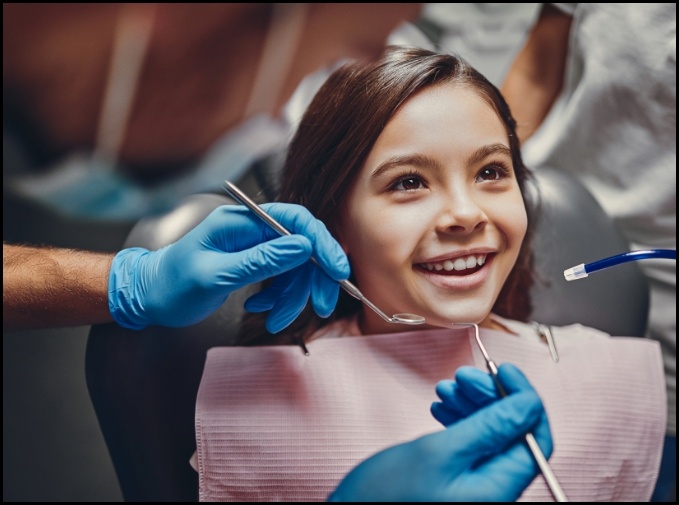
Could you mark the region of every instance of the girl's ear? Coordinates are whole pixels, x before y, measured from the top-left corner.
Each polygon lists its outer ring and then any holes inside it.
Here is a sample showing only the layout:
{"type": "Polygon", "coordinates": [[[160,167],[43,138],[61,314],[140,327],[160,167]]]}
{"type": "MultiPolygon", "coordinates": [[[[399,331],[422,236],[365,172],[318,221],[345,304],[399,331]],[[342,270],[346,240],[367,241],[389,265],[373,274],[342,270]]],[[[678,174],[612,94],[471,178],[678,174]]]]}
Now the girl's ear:
{"type": "Polygon", "coordinates": [[[349,248],[347,244],[343,239],[341,233],[337,233],[337,241],[340,245],[347,256],[349,256],[349,248]]]}
{"type": "Polygon", "coordinates": [[[343,231],[345,228],[341,218],[337,217],[334,222],[333,225],[334,230],[333,235],[344,251],[347,256],[349,255],[349,250],[348,245],[344,237],[343,231]]]}
{"type": "Polygon", "coordinates": [[[340,236],[338,241],[340,245],[344,251],[347,256],[349,256],[350,251],[348,246],[341,236],[340,236]]]}

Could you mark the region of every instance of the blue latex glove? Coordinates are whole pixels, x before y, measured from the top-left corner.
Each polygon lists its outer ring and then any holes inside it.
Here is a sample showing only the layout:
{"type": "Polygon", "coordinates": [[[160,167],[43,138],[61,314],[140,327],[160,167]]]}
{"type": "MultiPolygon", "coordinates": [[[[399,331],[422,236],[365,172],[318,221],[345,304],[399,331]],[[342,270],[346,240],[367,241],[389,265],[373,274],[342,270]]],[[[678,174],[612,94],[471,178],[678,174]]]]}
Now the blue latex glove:
{"type": "Polygon", "coordinates": [[[339,293],[338,280],[348,279],[350,269],[346,255],[321,222],[317,220],[301,205],[274,203],[262,205],[270,214],[294,235],[282,237],[243,206],[227,205],[218,208],[177,242],[152,252],[142,248],[129,248],[121,251],[114,257],[109,276],[109,307],[114,320],[123,327],[138,329],[151,325],[174,327],[190,326],[206,318],[224,303],[230,293],[246,285],[288,272],[284,279],[288,291],[277,290],[275,282],[267,297],[273,293],[276,309],[267,318],[267,328],[274,332],[280,331],[297,317],[311,296],[313,307],[320,316],[327,317],[335,307],[339,293]],[[312,253],[324,268],[328,275],[309,262],[312,253]]]}
{"type": "Polygon", "coordinates": [[[499,400],[490,375],[469,367],[462,367],[456,374],[457,382],[443,381],[436,387],[442,402],[432,404],[432,412],[437,419],[449,426],[443,431],[424,436],[413,441],[388,448],[372,456],[353,469],[342,481],[328,501],[516,501],[538,473],[538,468],[522,439],[527,431],[533,432],[546,458],[552,454],[552,442],[548,422],[540,399],[523,374],[514,366],[505,364],[500,367],[500,379],[509,396],[499,400]]]}

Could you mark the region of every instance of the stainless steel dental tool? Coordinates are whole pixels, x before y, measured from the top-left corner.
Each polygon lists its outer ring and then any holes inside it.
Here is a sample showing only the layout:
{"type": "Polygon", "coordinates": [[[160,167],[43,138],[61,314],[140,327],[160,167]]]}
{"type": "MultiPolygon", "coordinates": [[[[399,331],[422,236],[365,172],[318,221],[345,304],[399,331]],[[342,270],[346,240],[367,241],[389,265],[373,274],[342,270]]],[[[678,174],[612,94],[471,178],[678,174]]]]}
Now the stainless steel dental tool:
{"type": "MultiPolygon", "coordinates": [[[[545,479],[547,485],[556,502],[568,502],[568,500],[551,468],[541,450],[533,434],[529,432],[525,436],[525,440],[545,479]]],[[[490,357],[480,339],[479,328],[477,324],[473,323],[453,323],[457,325],[473,326],[475,331],[475,339],[486,363],[487,368],[494,381],[501,398],[507,396],[507,394],[500,382],[498,376],[498,369],[495,363],[490,357]]]]}
{"type": "MultiPolygon", "coordinates": [[[[365,304],[387,322],[411,325],[417,325],[425,323],[425,318],[416,314],[406,313],[398,313],[390,317],[382,311],[362,294],[356,286],[347,280],[337,281],[343,289],[352,296],[365,304]]],[[[252,200],[236,186],[229,181],[225,181],[225,189],[235,200],[249,208],[256,215],[272,228],[282,235],[291,235],[291,233],[256,203],[252,200]]],[[[311,261],[320,268],[322,269],[316,259],[312,256],[311,261]]]]}

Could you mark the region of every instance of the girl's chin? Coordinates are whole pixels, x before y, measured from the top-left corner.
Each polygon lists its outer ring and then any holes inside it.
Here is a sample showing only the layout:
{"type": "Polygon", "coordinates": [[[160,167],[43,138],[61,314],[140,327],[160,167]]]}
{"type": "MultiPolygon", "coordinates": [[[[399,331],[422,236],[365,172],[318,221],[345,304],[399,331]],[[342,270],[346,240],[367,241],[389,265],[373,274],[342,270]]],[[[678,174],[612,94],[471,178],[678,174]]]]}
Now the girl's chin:
{"type": "Polygon", "coordinates": [[[457,324],[466,324],[475,323],[483,327],[489,319],[489,312],[485,311],[481,312],[477,311],[469,311],[467,312],[459,312],[448,314],[434,314],[424,315],[427,325],[431,327],[442,327],[449,328],[457,324]]]}

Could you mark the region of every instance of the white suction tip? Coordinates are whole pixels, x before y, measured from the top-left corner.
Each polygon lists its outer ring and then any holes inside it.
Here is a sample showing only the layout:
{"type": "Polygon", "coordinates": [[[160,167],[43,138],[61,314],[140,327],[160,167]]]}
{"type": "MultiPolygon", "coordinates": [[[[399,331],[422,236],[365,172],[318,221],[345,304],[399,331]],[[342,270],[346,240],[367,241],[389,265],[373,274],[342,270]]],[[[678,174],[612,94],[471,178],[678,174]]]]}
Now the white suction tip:
{"type": "Polygon", "coordinates": [[[585,264],[581,264],[564,271],[564,276],[567,281],[571,281],[587,277],[588,273],[585,270],[585,264]]]}

